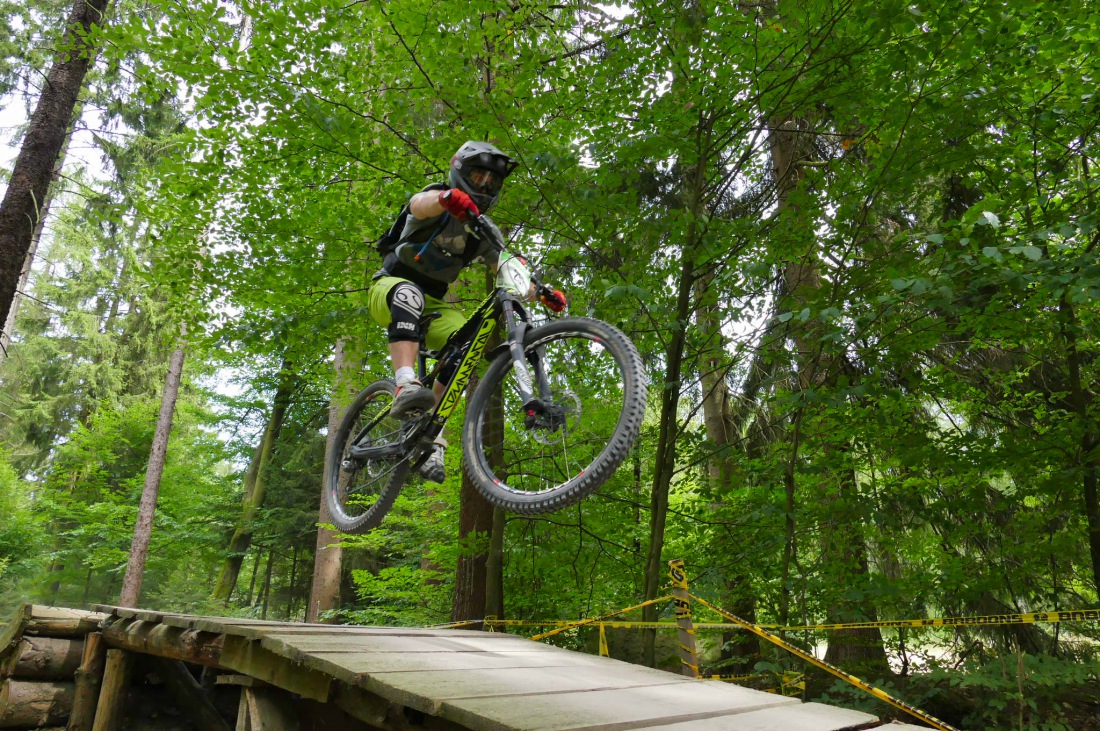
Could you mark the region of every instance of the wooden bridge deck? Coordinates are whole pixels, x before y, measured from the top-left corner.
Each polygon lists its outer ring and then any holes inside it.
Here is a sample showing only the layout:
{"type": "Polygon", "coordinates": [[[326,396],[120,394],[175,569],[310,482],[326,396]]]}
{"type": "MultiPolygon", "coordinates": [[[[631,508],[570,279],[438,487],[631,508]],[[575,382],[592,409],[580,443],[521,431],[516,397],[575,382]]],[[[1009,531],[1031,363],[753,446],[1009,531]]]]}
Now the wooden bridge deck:
{"type": "MultiPolygon", "coordinates": [[[[790,698],[713,681],[701,681],[601,657],[561,649],[507,634],[464,630],[368,627],[285,623],[196,616],[103,606],[97,607],[100,633],[108,647],[206,666],[226,674],[217,680],[276,693],[288,704],[299,698],[333,705],[372,728],[400,731],[411,728],[486,731],[614,731],[643,728],[670,731],[827,731],[882,728],[898,731],[918,728],[899,724],[885,726],[869,714],[790,698]]],[[[237,729],[296,728],[285,714],[284,725],[258,722],[263,709],[253,704],[251,722],[243,704],[237,729]]]]}

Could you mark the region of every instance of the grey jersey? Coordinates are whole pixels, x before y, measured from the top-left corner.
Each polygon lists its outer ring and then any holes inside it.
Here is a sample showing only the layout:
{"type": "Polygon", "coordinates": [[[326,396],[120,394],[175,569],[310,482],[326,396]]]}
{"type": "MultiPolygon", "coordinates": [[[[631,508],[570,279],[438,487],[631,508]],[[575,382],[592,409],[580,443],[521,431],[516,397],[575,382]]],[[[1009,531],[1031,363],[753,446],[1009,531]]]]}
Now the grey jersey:
{"type": "MultiPolygon", "coordinates": [[[[426,219],[418,219],[409,214],[400,242],[395,251],[396,257],[400,264],[419,275],[434,282],[446,284],[454,283],[464,266],[480,259],[493,264],[498,260],[499,248],[493,242],[474,239],[466,230],[464,223],[450,215],[444,215],[426,219]],[[469,244],[478,247],[473,251],[466,251],[469,244]]],[[[497,239],[502,240],[499,230],[487,217],[482,217],[497,239]]]]}

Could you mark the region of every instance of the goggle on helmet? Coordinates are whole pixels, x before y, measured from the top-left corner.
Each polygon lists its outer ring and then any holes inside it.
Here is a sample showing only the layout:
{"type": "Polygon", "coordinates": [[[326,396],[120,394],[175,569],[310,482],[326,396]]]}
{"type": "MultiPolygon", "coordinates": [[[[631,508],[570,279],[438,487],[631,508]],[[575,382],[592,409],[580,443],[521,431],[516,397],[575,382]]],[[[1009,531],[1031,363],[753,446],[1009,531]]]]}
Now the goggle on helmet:
{"type": "Polygon", "coordinates": [[[467,193],[483,213],[496,204],[504,179],[519,165],[517,161],[487,142],[468,141],[462,145],[452,158],[449,177],[451,187],[460,189],[467,193]]]}

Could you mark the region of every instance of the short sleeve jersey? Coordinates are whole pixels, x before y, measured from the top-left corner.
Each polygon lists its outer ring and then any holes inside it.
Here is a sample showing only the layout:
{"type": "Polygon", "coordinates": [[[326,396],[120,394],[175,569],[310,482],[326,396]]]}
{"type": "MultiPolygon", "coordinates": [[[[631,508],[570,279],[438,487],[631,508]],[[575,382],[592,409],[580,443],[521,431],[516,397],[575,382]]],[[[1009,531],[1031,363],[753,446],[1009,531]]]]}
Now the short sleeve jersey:
{"type": "MultiPolygon", "coordinates": [[[[390,275],[407,279],[418,285],[430,296],[441,298],[445,295],[449,285],[457,279],[462,268],[478,260],[495,263],[499,252],[491,241],[476,238],[467,232],[463,222],[446,213],[440,216],[426,219],[418,219],[409,214],[398,245],[394,251],[385,257],[383,267],[390,275]]],[[[497,232],[496,225],[489,221],[490,227],[497,232]]]]}

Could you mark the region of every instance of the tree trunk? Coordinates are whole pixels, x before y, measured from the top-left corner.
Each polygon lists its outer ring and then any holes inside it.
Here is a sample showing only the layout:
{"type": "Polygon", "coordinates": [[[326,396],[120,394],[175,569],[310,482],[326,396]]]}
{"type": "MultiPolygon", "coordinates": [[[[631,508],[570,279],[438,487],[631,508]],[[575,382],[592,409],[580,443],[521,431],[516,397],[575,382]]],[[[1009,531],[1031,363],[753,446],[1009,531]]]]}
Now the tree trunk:
{"type": "Polygon", "coordinates": [[[493,520],[489,551],[486,563],[486,592],[485,606],[486,616],[493,616],[499,619],[505,619],[503,568],[503,549],[506,524],[506,515],[503,509],[496,506],[493,510],[493,520]]]}
{"type": "MultiPolygon", "coordinates": [[[[451,621],[485,618],[487,612],[487,603],[489,596],[489,580],[488,573],[494,526],[494,508],[477,490],[467,474],[463,470],[460,492],[459,536],[461,548],[456,567],[456,578],[451,611],[451,621]]],[[[483,426],[483,439],[490,447],[489,461],[492,466],[499,466],[503,460],[501,452],[503,445],[501,403],[499,397],[495,396],[490,401],[486,422],[483,426]]],[[[488,294],[495,288],[495,276],[486,269],[485,289],[488,294]]],[[[467,400],[476,389],[480,379],[473,375],[467,387],[467,400]]],[[[499,586],[494,586],[494,594],[500,595],[499,586]]],[[[498,562],[493,570],[500,568],[498,562]]]]}
{"type": "Polygon", "coordinates": [[[230,541],[226,558],[212,597],[227,606],[237,581],[244,558],[251,544],[253,533],[253,523],[265,500],[267,487],[266,470],[282,427],[287,409],[296,385],[296,378],[284,360],[270,416],[244,480],[245,487],[243,512],[230,541]]]}
{"type": "Polygon", "coordinates": [[[30,244],[22,266],[10,309],[0,334],[0,364],[6,358],[8,347],[14,334],[15,324],[23,294],[27,288],[34,260],[55,191],[54,183],[61,171],[67,148],[73,132],[73,126],[70,125],[52,175],[46,198],[43,202],[38,220],[34,228],[30,244]]]}
{"type": "Polygon", "coordinates": [[[294,546],[292,552],[291,571],[288,586],[288,594],[286,612],[286,619],[292,620],[293,616],[293,606],[298,565],[299,550],[298,546],[294,546]]]}
{"type": "Polygon", "coordinates": [[[42,219],[51,179],[66,139],[76,102],[96,49],[88,42],[88,34],[93,25],[101,22],[109,0],[75,0],[69,15],[62,47],[48,75],[15,164],[0,209],[0,322],[6,323],[12,309],[22,270],[30,250],[35,228],[42,219]]]}
{"type": "Polygon", "coordinates": [[[1081,373],[1081,358],[1077,340],[1078,325],[1075,310],[1063,294],[1060,309],[1063,319],[1062,332],[1067,348],[1067,362],[1071,391],[1069,395],[1072,410],[1082,425],[1079,458],[1082,477],[1082,486],[1093,578],[1095,591],[1100,592],[1100,498],[1098,494],[1098,476],[1100,472],[1100,430],[1095,420],[1090,417],[1091,391],[1084,386],[1081,373]]]}
{"type": "MultiPolygon", "coordinates": [[[[487,588],[487,569],[493,526],[494,511],[492,506],[477,490],[467,474],[463,471],[460,493],[459,534],[460,553],[457,560],[455,584],[451,612],[452,621],[484,618],[486,614],[487,588]]],[[[483,427],[488,444],[499,444],[492,440],[494,410],[490,409],[489,418],[483,427]]],[[[471,378],[467,388],[467,399],[477,385],[477,376],[471,378]]]]}
{"type": "MultiPolygon", "coordinates": [[[[698,357],[705,431],[712,450],[708,463],[708,476],[715,488],[719,500],[726,501],[735,492],[733,464],[730,453],[737,441],[731,406],[731,396],[727,375],[729,357],[726,351],[726,338],[722,331],[722,318],[718,308],[718,295],[710,276],[698,279],[695,286],[697,334],[703,348],[698,357]]],[[[760,655],[760,642],[757,636],[744,631],[723,633],[721,659],[733,663],[724,663],[724,672],[738,675],[751,671],[760,655]]],[[[755,597],[749,574],[735,565],[726,580],[728,603],[734,613],[751,622],[755,622],[755,597]]]]}
{"type": "MultiPolygon", "coordinates": [[[[798,163],[805,155],[803,130],[799,119],[773,120],[770,126],[770,150],[777,189],[777,236],[793,253],[783,270],[784,311],[793,312],[812,305],[823,284],[814,248],[816,241],[812,215],[806,215],[790,198],[803,176],[798,163]]],[[[823,529],[822,562],[843,577],[845,586],[862,583],[869,573],[867,548],[860,529],[863,524],[854,474],[849,467],[823,472],[823,489],[833,491],[827,498],[833,507],[831,514],[832,525],[823,529]]],[[[790,335],[797,349],[798,387],[806,391],[834,386],[843,364],[840,356],[825,349],[819,320],[812,318],[805,323],[791,329],[790,335]]],[[[826,660],[857,673],[883,674],[889,671],[880,630],[829,631],[826,660]]],[[[872,600],[866,599],[855,604],[824,598],[829,622],[872,621],[878,617],[872,600]]],[[[831,435],[822,435],[827,458],[831,464],[844,464],[839,456],[849,449],[847,444],[830,443],[831,435]]],[[[787,477],[787,504],[792,511],[795,501],[794,456],[787,477]]]]}
{"type": "MultiPolygon", "coordinates": [[[[649,601],[656,598],[664,576],[662,556],[670,486],[676,460],[677,414],[681,391],[681,377],[686,336],[685,327],[691,312],[691,293],[694,280],[694,261],[690,254],[694,242],[690,240],[684,244],[676,310],[672,333],[666,348],[666,374],[663,382],[654,473],[651,496],[649,543],[644,581],[643,599],[649,601]]],[[[656,629],[643,630],[643,662],[651,667],[655,665],[656,629]]],[[[656,622],[658,611],[656,604],[643,608],[643,621],[656,622]]]]}
{"type": "Polygon", "coordinates": [[[148,466],[126,572],[118,605],[125,607],[136,607],[139,599],[161,480],[165,464],[169,437],[182,374],[185,354],[182,340],[171,356],[148,466]]]}
{"type": "Polygon", "coordinates": [[[261,619],[266,620],[268,611],[271,587],[273,566],[275,552],[273,549],[269,551],[264,582],[261,592],[263,598],[262,602],[261,619]]]}
{"type": "MultiPolygon", "coordinates": [[[[319,622],[324,613],[339,607],[342,554],[342,549],[339,543],[340,533],[322,527],[330,521],[322,485],[322,493],[319,512],[319,523],[310,596],[306,614],[306,622],[319,622]]],[[[334,390],[329,412],[325,468],[323,476],[323,486],[329,479],[327,454],[335,448],[334,438],[347,405],[354,396],[354,390],[350,386],[350,375],[358,370],[358,360],[346,359],[345,342],[341,339],[336,345],[334,363],[335,377],[334,390]]]]}

